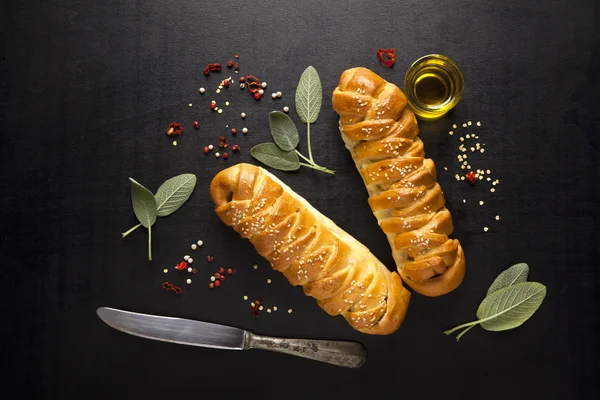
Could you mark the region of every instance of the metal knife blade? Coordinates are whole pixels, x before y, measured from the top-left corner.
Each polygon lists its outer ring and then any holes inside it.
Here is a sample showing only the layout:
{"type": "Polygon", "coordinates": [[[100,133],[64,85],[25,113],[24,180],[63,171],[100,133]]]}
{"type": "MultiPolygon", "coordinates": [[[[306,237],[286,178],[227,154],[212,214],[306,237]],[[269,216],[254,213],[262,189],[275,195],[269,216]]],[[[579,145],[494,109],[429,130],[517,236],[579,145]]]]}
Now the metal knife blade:
{"type": "Polygon", "coordinates": [[[350,368],[358,368],[364,364],[366,356],[365,348],[360,343],[346,341],[281,338],[257,335],[249,331],[238,328],[211,323],[178,318],[143,314],[105,307],[97,308],[97,315],[108,325],[123,332],[140,337],[173,343],[209,348],[235,350],[257,349],[266,350],[297,356],[350,368]]]}
{"type": "Polygon", "coordinates": [[[145,338],[180,344],[221,349],[238,350],[244,350],[247,332],[238,328],[211,323],[172,317],[157,316],[126,311],[105,307],[97,308],[97,315],[108,325],[116,329],[129,334],[145,338]]]}

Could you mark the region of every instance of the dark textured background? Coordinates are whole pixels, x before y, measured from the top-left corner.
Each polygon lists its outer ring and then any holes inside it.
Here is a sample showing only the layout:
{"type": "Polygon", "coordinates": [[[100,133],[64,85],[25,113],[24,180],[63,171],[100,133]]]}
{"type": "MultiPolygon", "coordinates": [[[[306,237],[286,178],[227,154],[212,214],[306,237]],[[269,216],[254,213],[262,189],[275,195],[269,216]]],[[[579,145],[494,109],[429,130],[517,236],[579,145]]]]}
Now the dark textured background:
{"type": "Polygon", "coordinates": [[[40,398],[197,398],[218,387],[223,395],[232,384],[245,384],[245,398],[317,393],[310,384],[337,384],[338,396],[356,398],[361,394],[430,398],[528,398],[598,398],[599,353],[598,322],[598,224],[600,49],[600,7],[597,1],[531,1],[483,2],[462,0],[382,2],[364,1],[215,1],[3,1],[0,30],[0,175],[1,378],[4,393],[17,392],[40,398]],[[334,177],[307,169],[277,175],[345,230],[367,245],[388,267],[393,265],[388,245],[366,202],[367,194],[338,133],[330,96],[343,69],[365,65],[401,87],[404,73],[414,59],[434,51],[453,57],[463,69],[467,87],[462,102],[445,119],[420,125],[427,156],[434,159],[455,225],[455,235],[465,247],[468,271],[461,288],[446,296],[433,299],[414,294],[403,327],[392,336],[374,337],[354,332],[341,317],[328,317],[313,301],[258,259],[251,245],[217,220],[207,191],[216,171],[240,161],[251,162],[250,146],[269,139],[267,117],[269,110],[292,104],[295,85],[305,67],[312,64],[320,73],[324,90],[323,108],[312,135],[315,160],[337,171],[334,177]],[[104,325],[95,315],[99,305],[231,324],[268,335],[359,340],[367,347],[368,361],[361,370],[348,370],[293,357],[258,351],[239,353],[166,344],[125,335],[104,325]],[[516,262],[528,262],[531,279],[545,283],[549,292],[540,310],[521,328],[497,334],[474,328],[459,344],[441,332],[471,319],[494,276],[516,262]],[[198,174],[198,186],[184,208],[153,226],[154,262],[146,261],[146,233],[138,230],[122,241],[120,233],[136,223],[130,204],[129,175],[154,190],[167,178],[186,171],[198,174]],[[481,121],[480,136],[488,151],[476,167],[489,168],[501,183],[493,195],[484,183],[472,188],[455,180],[458,137],[446,134],[450,125],[468,120],[481,121]],[[240,53],[240,73],[253,73],[270,83],[267,92],[282,90],[283,99],[255,101],[234,86],[219,97],[233,102],[221,116],[208,109],[217,81],[230,71],[206,79],[201,72],[206,62],[226,62],[234,52],[240,53]],[[229,130],[226,125],[250,129],[250,134],[236,138],[243,151],[226,161],[202,154],[201,148],[229,130]],[[163,273],[163,268],[172,268],[199,237],[207,244],[194,254],[199,272],[191,286],[183,284],[187,274],[163,273]],[[207,277],[220,265],[238,267],[238,273],[217,291],[207,289],[207,277]],[[255,319],[241,296],[261,297],[280,311],[255,319]],[[397,48],[397,64],[389,71],[375,59],[378,46],[397,48]],[[175,119],[187,127],[175,148],[163,132],[167,124],[175,119]],[[160,286],[165,277],[185,289],[179,296],[163,292],[160,286]],[[199,132],[190,128],[196,118],[203,125],[199,132]],[[212,266],[203,259],[208,253],[216,257],[212,266]],[[277,384],[287,384],[287,390],[275,392],[277,384]],[[199,96],[200,85],[210,93],[199,96]]]}

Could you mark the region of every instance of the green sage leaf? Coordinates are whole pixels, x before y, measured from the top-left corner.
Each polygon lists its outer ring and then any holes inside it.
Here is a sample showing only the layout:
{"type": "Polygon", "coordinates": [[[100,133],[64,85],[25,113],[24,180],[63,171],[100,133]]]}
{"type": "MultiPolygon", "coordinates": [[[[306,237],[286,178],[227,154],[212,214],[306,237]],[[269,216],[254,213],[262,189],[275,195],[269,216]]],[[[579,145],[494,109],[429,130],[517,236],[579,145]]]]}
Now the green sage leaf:
{"type": "Polygon", "coordinates": [[[190,197],[195,187],[197,180],[195,174],[182,174],[171,178],[164,182],[159,188],[156,193],[157,212],[158,216],[163,217],[170,215],[181,207],[190,197]]]}
{"type": "Polygon", "coordinates": [[[518,283],[525,282],[527,278],[529,271],[529,266],[525,263],[519,263],[512,266],[506,270],[501,273],[494,281],[488,290],[487,295],[488,296],[497,291],[501,289],[518,283]]]}
{"type": "Polygon", "coordinates": [[[256,159],[266,165],[275,169],[286,171],[291,171],[299,169],[300,165],[298,157],[294,150],[286,151],[282,150],[274,143],[268,142],[270,143],[264,143],[254,146],[250,151],[251,155],[256,159]]]}
{"type": "Polygon", "coordinates": [[[317,120],[322,104],[322,88],[319,76],[315,68],[311,66],[308,66],[301,76],[295,94],[295,100],[296,110],[303,123],[313,123],[317,120]]]}
{"type": "Polygon", "coordinates": [[[146,188],[130,177],[130,180],[132,197],[132,201],[134,212],[138,220],[142,225],[147,228],[154,224],[157,218],[157,203],[153,194],[146,188]]]}
{"type": "Polygon", "coordinates": [[[280,111],[274,111],[269,114],[269,125],[274,141],[282,150],[287,151],[293,150],[298,146],[299,140],[299,136],[298,131],[294,123],[288,115],[280,111]]]}
{"type": "Polygon", "coordinates": [[[546,287],[540,283],[536,282],[523,282],[506,287],[495,292],[484,299],[477,310],[477,316],[482,327],[489,331],[501,331],[515,328],[521,325],[531,317],[540,306],[544,299],[546,294],[546,287]]]}

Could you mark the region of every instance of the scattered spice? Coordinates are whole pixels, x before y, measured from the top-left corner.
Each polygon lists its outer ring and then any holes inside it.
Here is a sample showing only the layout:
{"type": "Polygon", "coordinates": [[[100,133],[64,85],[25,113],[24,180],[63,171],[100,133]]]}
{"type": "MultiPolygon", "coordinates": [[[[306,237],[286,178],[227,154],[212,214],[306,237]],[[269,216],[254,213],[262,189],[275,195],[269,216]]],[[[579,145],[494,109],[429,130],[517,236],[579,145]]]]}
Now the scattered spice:
{"type": "Polygon", "coordinates": [[[472,171],[471,171],[466,174],[466,180],[472,185],[474,185],[478,180],[478,178],[476,174],[472,171]]]}
{"type": "Polygon", "coordinates": [[[221,281],[217,280],[214,282],[214,284],[216,287],[220,287],[221,283],[221,281]]]}
{"type": "Polygon", "coordinates": [[[236,128],[232,128],[231,131],[232,135],[235,136],[237,132],[236,128]]]}
{"type": "Polygon", "coordinates": [[[188,285],[192,283],[192,280],[188,278],[186,281],[186,282],[188,285]]]}
{"type": "Polygon", "coordinates": [[[207,255],[207,260],[208,262],[212,262],[214,258],[213,256],[209,255],[207,255]]]}
{"type": "Polygon", "coordinates": [[[379,48],[377,52],[377,56],[380,61],[389,68],[391,69],[395,62],[395,48],[386,49],[380,48],[379,48]]]}
{"type": "Polygon", "coordinates": [[[221,71],[222,67],[222,64],[218,63],[209,63],[203,71],[204,75],[208,76],[210,72],[216,72],[221,71]]]}
{"type": "Polygon", "coordinates": [[[227,65],[228,68],[232,68],[234,64],[235,63],[231,60],[229,60],[226,65],[227,65]]]}
{"type": "Polygon", "coordinates": [[[200,127],[199,123],[198,121],[194,121],[193,123],[193,127],[196,129],[199,129],[200,127]]]}
{"type": "Polygon", "coordinates": [[[240,146],[236,144],[232,146],[232,151],[237,152],[235,151],[240,151],[240,146]]]}
{"type": "Polygon", "coordinates": [[[259,312],[261,307],[262,301],[262,299],[260,297],[251,304],[252,308],[252,311],[253,315],[258,316],[259,316],[260,312],[259,312]]]}
{"type": "Polygon", "coordinates": [[[175,122],[171,122],[168,127],[166,131],[166,134],[170,136],[175,135],[179,135],[183,133],[184,132],[184,128],[180,124],[175,122]]]}
{"type": "Polygon", "coordinates": [[[187,267],[187,262],[185,261],[184,261],[180,262],[180,263],[176,265],[175,269],[179,271],[182,270],[187,267]]]}
{"type": "Polygon", "coordinates": [[[166,281],[164,283],[163,281],[162,288],[166,291],[172,291],[176,293],[174,294],[180,294],[182,291],[182,289],[166,281]]]}
{"type": "Polygon", "coordinates": [[[229,158],[229,154],[226,152],[223,153],[223,158],[226,159],[228,159],[229,158]]]}

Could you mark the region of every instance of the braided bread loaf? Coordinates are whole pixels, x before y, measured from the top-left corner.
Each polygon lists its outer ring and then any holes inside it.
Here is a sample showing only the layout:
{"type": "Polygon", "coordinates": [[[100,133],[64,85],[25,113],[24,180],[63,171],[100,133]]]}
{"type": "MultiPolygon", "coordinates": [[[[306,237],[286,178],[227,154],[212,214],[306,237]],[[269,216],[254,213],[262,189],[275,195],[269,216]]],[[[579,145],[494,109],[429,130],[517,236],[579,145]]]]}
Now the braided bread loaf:
{"type": "Polygon", "coordinates": [[[237,164],[218,173],[211,182],[210,190],[217,214],[226,225],[231,226],[243,237],[249,239],[257,251],[270,262],[274,270],[281,271],[293,286],[302,285],[306,295],[314,297],[320,306],[330,315],[342,315],[353,328],[367,334],[389,334],[398,329],[404,318],[409,303],[410,293],[402,284],[402,280],[396,272],[391,272],[364,246],[315,209],[276,177],[262,168],[248,164],[237,164]]]}
{"type": "Polygon", "coordinates": [[[423,142],[417,137],[419,131],[415,116],[407,106],[407,98],[401,90],[366,68],[354,68],[344,71],[333,94],[333,108],[339,114],[342,137],[361,175],[369,194],[369,204],[383,231],[387,235],[398,270],[405,282],[416,291],[426,296],[438,296],[448,293],[460,285],[464,276],[465,268],[464,254],[459,241],[447,238],[453,231],[451,216],[445,206],[445,199],[437,179],[434,162],[424,158],[423,142]]]}

